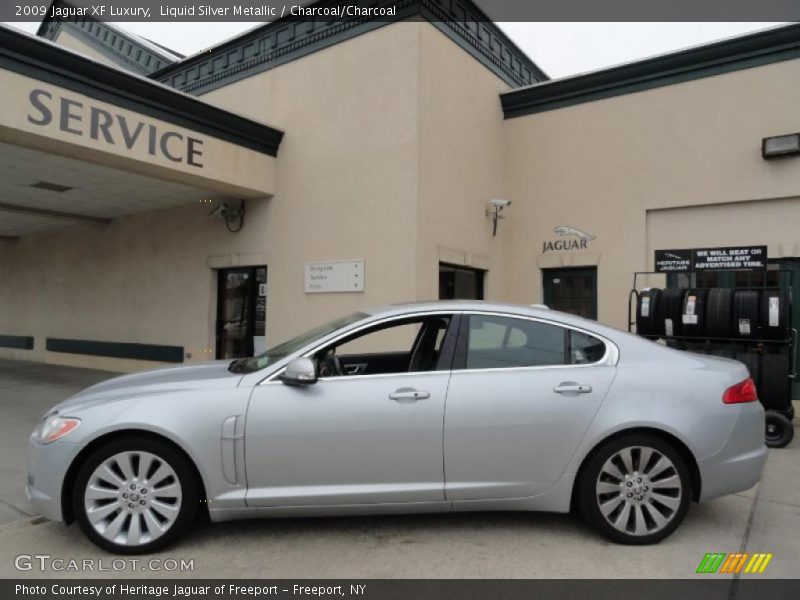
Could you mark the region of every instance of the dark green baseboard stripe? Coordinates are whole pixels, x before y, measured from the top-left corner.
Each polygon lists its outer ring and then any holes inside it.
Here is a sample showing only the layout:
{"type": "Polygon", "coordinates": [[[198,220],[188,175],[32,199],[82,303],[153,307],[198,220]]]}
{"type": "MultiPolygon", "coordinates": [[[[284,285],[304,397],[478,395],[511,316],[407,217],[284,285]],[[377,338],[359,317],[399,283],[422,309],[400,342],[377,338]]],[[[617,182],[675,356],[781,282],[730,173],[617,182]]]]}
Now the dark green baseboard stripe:
{"type": "Polygon", "coordinates": [[[84,340],[53,338],[46,338],[46,351],[118,358],[181,363],[184,359],[184,347],[175,346],[84,340]]]}
{"type": "Polygon", "coordinates": [[[31,336],[9,335],[4,335],[0,334],[0,347],[7,348],[30,350],[34,349],[34,338],[31,336]]]}

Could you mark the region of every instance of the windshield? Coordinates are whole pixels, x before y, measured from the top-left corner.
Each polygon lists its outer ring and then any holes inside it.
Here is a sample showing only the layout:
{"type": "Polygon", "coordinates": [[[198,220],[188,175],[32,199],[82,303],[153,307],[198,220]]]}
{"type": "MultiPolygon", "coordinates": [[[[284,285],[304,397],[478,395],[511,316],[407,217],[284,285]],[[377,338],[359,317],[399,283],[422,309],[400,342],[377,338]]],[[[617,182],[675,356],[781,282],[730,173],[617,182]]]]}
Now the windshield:
{"type": "Polygon", "coordinates": [[[263,353],[250,358],[237,359],[230,364],[229,371],[236,373],[243,373],[256,371],[264,368],[288,356],[314,341],[334,332],[339,329],[362,320],[369,316],[365,313],[357,312],[319,326],[278,345],[263,353]]]}

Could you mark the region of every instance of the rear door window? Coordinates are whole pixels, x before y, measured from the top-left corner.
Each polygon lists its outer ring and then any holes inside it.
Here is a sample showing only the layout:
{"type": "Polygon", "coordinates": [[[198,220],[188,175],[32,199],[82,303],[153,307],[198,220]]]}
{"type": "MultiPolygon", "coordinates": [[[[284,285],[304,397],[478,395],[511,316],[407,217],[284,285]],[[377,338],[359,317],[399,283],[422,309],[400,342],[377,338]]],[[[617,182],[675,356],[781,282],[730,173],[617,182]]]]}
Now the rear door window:
{"type": "Polygon", "coordinates": [[[559,326],[526,319],[489,315],[470,315],[469,320],[469,331],[466,356],[466,369],[503,368],[560,365],[567,364],[567,330],[559,326]]]}

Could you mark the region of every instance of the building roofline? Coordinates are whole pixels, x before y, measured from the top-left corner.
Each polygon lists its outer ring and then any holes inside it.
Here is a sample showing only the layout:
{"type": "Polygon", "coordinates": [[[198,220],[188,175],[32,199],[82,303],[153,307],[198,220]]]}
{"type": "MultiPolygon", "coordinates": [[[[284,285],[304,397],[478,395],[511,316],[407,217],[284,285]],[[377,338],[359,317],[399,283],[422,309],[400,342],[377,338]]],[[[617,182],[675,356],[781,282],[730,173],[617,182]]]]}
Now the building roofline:
{"type": "Polygon", "coordinates": [[[68,24],[70,33],[75,33],[80,39],[117,64],[134,71],[146,75],[184,58],[178,53],[110,23],[89,17],[74,18],[66,19],[52,16],[54,6],[74,6],[66,0],[51,0],[48,10],[37,31],[37,36],[54,41],[62,28],[68,24]]]}
{"type": "Polygon", "coordinates": [[[0,24],[0,68],[6,69],[165,121],[203,133],[270,156],[276,156],[284,132],[265,124],[218,107],[139,75],[101,63],[49,41],[0,24]]]}
{"type": "MultiPolygon", "coordinates": [[[[152,78],[187,92],[204,93],[281,65],[386,25],[404,20],[421,19],[431,23],[510,86],[516,87],[547,79],[547,75],[489,19],[473,0],[454,0],[444,3],[433,0],[362,0],[363,5],[395,7],[397,15],[334,21],[318,21],[289,15],[249,30],[177,62],[163,67],[150,75],[152,78]]],[[[319,0],[311,5],[338,4],[338,0],[319,0]]]]}
{"type": "Polygon", "coordinates": [[[539,83],[500,94],[505,119],[548,111],[713,76],[782,61],[800,58],[800,25],[794,25],[776,27],[619,65],[609,68],[539,83]]]}

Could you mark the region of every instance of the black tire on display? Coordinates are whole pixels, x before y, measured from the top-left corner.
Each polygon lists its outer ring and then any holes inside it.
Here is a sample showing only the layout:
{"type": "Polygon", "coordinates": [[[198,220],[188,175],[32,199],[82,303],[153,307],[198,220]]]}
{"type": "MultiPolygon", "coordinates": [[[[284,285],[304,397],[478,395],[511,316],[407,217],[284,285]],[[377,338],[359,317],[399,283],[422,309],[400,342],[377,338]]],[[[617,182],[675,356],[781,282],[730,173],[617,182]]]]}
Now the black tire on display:
{"type": "Polygon", "coordinates": [[[598,447],[582,467],[576,490],[580,512],[589,524],[613,541],[624,544],[641,545],[656,543],[667,537],[680,525],[686,514],[692,494],[689,470],[680,453],[669,443],[660,437],[649,434],[628,434],[609,441],[598,447]]]}
{"type": "Polygon", "coordinates": [[[789,304],[788,295],[784,292],[779,290],[768,290],[761,293],[760,310],[760,317],[762,336],[768,339],[789,339],[789,334],[788,322],[789,304]]]}
{"type": "Polygon", "coordinates": [[[117,554],[136,554],[151,553],[166,546],[187,530],[194,519],[200,499],[200,488],[195,471],[181,452],[165,441],[153,438],[126,435],[99,447],[85,461],[78,472],[72,492],[73,509],[78,524],[87,537],[100,548],[117,554]]]}
{"type": "Polygon", "coordinates": [[[760,334],[759,301],[759,292],[754,290],[738,290],[734,292],[733,301],[733,307],[732,324],[734,337],[749,339],[750,338],[758,338],[760,334]]]}
{"type": "Polygon", "coordinates": [[[716,338],[726,338],[731,337],[732,331],[732,306],[733,290],[729,288],[713,288],[708,293],[706,309],[706,332],[709,337],[716,338]]]}
{"type": "Polygon", "coordinates": [[[641,291],[638,298],[636,316],[637,335],[663,335],[663,324],[660,332],[659,330],[656,316],[661,295],[661,290],[658,288],[648,288],[641,291]]]}
{"type": "Polygon", "coordinates": [[[684,336],[704,336],[706,333],[706,308],[708,293],[708,289],[688,289],[684,298],[681,313],[682,329],[684,336]]]}
{"type": "Polygon", "coordinates": [[[738,352],[735,357],[736,360],[743,363],[747,367],[751,377],[756,385],[756,387],[760,389],[760,364],[761,358],[759,354],[755,352],[738,352]]]}
{"type": "Polygon", "coordinates": [[[765,442],[768,447],[777,448],[781,448],[786,446],[792,441],[794,434],[794,429],[792,421],[786,415],[776,411],[768,410],[765,416],[765,442]]]}
{"type": "Polygon", "coordinates": [[[789,355],[784,352],[771,352],[762,354],[760,369],[760,377],[758,389],[759,399],[766,409],[786,411],[791,404],[790,397],[790,366],[789,355]]]}
{"type": "Polygon", "coordinates": [[[658,323],[657,327],[666,337],[677,336],[682,334],[681,312],[686,288],[667,288],[662,290],[661,296],[658,304],[656,308],[656,319],[658,323]]]}

